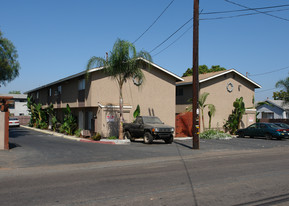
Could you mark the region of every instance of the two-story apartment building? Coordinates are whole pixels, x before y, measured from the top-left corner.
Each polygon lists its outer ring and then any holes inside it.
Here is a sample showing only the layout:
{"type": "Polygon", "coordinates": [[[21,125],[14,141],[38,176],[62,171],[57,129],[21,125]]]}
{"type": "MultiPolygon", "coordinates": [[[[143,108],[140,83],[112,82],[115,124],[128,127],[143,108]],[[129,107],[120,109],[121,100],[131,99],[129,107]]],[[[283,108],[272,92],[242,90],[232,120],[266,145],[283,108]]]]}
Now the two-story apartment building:
{"type": "MultiPolygon", "coordinates": [[[[209,73],[199,75],[199,86],[200,94],[207,92],[209,94],[207,98],[206,104],[211,104],[215,105],[216,110],[215,114],[212,118],[212,128],[217,128],[222,129],[224,123],[228,118],[234,108],[233,103],[236,99],[242,97],[246,108],[254,108],[254,103],[253,99],[255,94],[255,89],[261,88],[261,86],[247,77],[243,75],[234,69],[229,70],[209,73]]],[[[176,83],[176,113],[178,114],[186,111],[186,109],[191,105],[188,101],[192,96],[192,75],[187,77],[183,77],[184,81],[176,83]]],[[[241,126],[244,127],[255,122],[255,110],[246,109],[247,115],[245,115],[241,126]]],[[[204,112],[205,120],[205,126],[207,129],[209,120],[208,115],[208,108],[206,108],[204,112]]]]}
{"type": "MultiPolygon", "coordinates": [[[[95,68],[90,70],[88,78],[86,78],[86,71],[67,77],[31,90],[26,93],[36,101],[45,107],[52,103],[56,111],[59,120],[63,120],[63,109],[68,103],[71,108],[73,113],[78,118],[78,127],[81,129],[99,133],[104,136],[118,135],[118,129],[117,125],[119,120],[119,90],[117,82],[113,79],[105,74],[103,68],[95,68]]],[[[176,82],[184,80],[183,79],[167,70],[147,60],[141,59],[143,62],[142,70],[145,78],[140,86],[135,80],[131,80],[125,83],[123,89],[124,113],[124,118],[125,122],[129,122],[133,121],[133,112],[139,104],[142,115],[153,116],[157,116],[168,125],[175,126],[176,82]]]]}

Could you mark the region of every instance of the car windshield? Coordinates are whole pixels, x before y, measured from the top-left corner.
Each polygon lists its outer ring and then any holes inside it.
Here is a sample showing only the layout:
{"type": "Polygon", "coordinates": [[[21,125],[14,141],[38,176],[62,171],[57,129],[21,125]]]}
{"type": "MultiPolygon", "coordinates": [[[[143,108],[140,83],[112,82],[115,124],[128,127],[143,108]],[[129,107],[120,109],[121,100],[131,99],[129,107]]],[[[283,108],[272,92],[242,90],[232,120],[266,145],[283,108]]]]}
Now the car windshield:
{"type": "Polygon", "coordinates": [[[269,124],[268,126],[272,128],[280,128],[280,126],[273,124],[269,124]]]}
{"type": "Polygon", "coordinates": [[[9,120],[19,120],[16,118],[9,118],[9,120]]]}
{"type": "Polygon", "coordinates": [[[157,117],[143,117],[143,122],[146,124],[162,124],[161,120],[157,117]]]}
{"type": "Polygon", "coordinates": [[[289,126],[287,124],[281,123],[276,123],[276,125],[281,127],[284,128],[289,128],[289,126]]]}

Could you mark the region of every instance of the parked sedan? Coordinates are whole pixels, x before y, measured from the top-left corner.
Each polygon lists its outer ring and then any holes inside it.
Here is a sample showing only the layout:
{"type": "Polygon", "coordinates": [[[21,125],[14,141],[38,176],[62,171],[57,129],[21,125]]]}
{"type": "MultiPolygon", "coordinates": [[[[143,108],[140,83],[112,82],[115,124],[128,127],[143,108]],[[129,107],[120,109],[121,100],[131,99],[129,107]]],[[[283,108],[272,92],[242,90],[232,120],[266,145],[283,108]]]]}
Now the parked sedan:
{"type": "Polygon", "coordinates": [[[9,119],[9,127],[19,127],[20,126],[20,122],[19,122],[18,118],[12,117],[10,118],[9,119]]]}
{"type": "Polygon", "coordinates": [[[250,136],[251,137],[266,137],[267,139],[278,138],[276,139],[281,139],[289,136],[289,130],[278,126],[272,123],[255,123],[244,129],[241,129],[237,130],[236,134],[240,137],[250,136]]]}

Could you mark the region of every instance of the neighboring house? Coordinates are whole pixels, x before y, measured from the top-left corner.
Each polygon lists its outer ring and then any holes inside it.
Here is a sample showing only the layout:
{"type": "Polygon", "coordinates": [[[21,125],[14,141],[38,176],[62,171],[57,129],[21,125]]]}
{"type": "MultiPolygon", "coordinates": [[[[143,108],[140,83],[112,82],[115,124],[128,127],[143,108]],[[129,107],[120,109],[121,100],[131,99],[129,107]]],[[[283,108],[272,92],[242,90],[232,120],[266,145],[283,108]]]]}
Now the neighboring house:
{"type": "Polygon", "coordinates": [[[10,116],[25,116],[29,115],[28,109],[27,106],[27,95],[25,94],[0,94],[0,96],[8,96],[13,97],[10,101],[9,108],[10,116]]]}
{"type": "MultiPolygon", "coordinates": [[[[52,103],[57,114],[57,118],[62,121],[64,116],[63,111],[67,104],[71,107],[73,114],[78,118],[78,127],[86,131],[96,132],[106,137],[118,134],[119,108],[119,89],[116,81],[104,73],[103,68],[96,68],[89,70],[89,78],[86,80],[86,71],[59,80],[26,92],[31,97],[38,103],[40,103],[45,107],[52,103]]],[[[123,89],[124,113],[124,118],[125,122],[133,122],[133,113],[139,104],[142,115],[153,116],[158,116],[162,121],[171,126],[175,126],[175,120],[176,82],[184,79],[155,64],[146,60],[142,59],[143,63],[142,69],[145,78],[142,84],[138,87],[136,81],[130,80],[124,84],[123,89]]]]}
{"type": "MultiPolygon", "coordinates": [[[[233,69],[228,70],[203,74],[199,74],[199,84],[200,94],[207,92],[209,95],[207,99],[206,104],[211,104],[215,105],[216,111],[215,116],[212,117],[212,128],[222,129],[224,123],[232,112],[233,108],[233,102],[238,98],[243,97],[246,108],[253,108],[253,100],[256,88],[261,88],[260,85],[233,69]]],[[[183,77],[184,81],[176,83],[176,113],[178,114],[186,111],[186,109],[191,105],[188,101],[188,99],[192,98],[192,76],[187,77],[183,77]]],[[[250,124],[255,122],[255,109],[246,110],[246,114],[243,119],[241,126],[244,127],[250,124]]],[[[204,114],[205,127],[208,128],[208,123],[209,119],[208,114],[208,108],[206,107],[204,114]]]]}
{"type": "Polygon", "coordinates": [[[268,104],[263,104],[259,106],[256,107],[258,113],[257,118],[260,119],[289,119],[289,104],[284,104],[284,101],[282,100],[271,100],[267,99],[267,100],[263,101],[268,104]]]}

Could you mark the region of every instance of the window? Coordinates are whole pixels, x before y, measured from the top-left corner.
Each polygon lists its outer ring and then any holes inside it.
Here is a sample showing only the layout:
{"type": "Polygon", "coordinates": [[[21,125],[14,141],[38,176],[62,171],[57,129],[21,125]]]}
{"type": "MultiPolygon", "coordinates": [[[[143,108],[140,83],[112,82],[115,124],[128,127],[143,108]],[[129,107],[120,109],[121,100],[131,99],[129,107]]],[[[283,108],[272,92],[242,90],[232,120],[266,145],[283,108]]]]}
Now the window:
{"type": "Polygon", "coordinates": [[[85,90],[85,79],[82,79],[78,81],[78,90],[85,90]]]}
{"type": "Polygon", "coordinates": [[[39,99],[39,92],[36,93],[36,98],[39,99]]]}
{"type": "Polygon", "coordinates": [[[62,89],[61,84],[60,86],[58,86],[57,90],[59,95],[60,94],[62,93],[62,89]]]}
{"type": "Polygon", "coordinates": [[[263,124],[260,124],[260,128],[267,128],[267,126],[263,124]]]}
{"type": "Polygon", "coordinates": [[[257,126],[258,125],[254,124],[248,127],[249,128],[257,128],[257,126]]]}
{"type": "Polygon", "coordinates": [[[176,96],[183,96],[183,88],[178,88],[177,86],[176,96]]]}
{"type": "Polygon", "coordinates": [[[8,105],[9,109],[15,109],[15,102],[14,101],[12,102],[8,105]]]}
{"type": "Polygon", "coordinates": [[[49,89],[49,94],[50,98],[52,94],[52,89],[50,87],[49,89]]]}
{"type": "Polygon", "coordinates": [[[272,112],[262,112],[262,118],[265,119],[274,119],[274,113],[272,112]]]}

